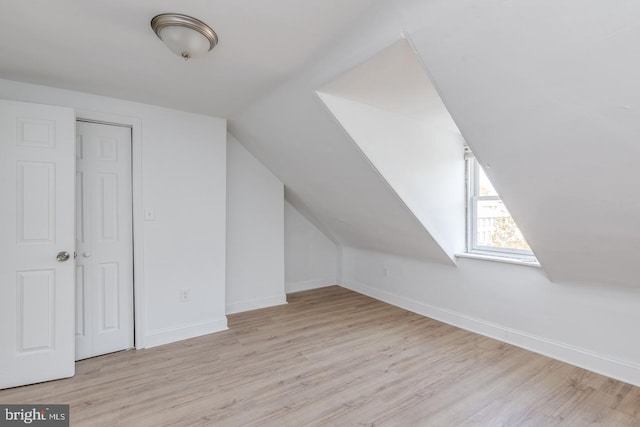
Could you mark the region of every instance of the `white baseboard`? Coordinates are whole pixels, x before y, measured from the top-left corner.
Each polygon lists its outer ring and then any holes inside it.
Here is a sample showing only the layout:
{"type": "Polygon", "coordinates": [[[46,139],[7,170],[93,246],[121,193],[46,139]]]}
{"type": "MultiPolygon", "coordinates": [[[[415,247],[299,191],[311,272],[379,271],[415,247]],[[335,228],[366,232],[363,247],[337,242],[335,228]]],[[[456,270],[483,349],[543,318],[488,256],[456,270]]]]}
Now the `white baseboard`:
{"type": "Polygon", "coordinates": [[[286,293],[292,293],[321,288],[330,286],[334,286],[337,284],[323,279],[315,279],[313,280],[309,280],[297,282],[289,282],[285,284],[286,293]]]}
{"type": "Polygon", "coordinates": [[[466,330],[486,336],[595,372],[609,377],[635,385],[640,387],[640,365],[624,362],[583,349],[489,322],[445,309],[439,308],[413,300],[350,280],[343,280],[343,287],[379,300],[416,313],[466,330]]]}
{"type": "Polygon", "coordinates": [[[145,348],[149,348],[200,336],[222,331],[227,330],[227,319],[226,316],[218,319],[201,322],[196,322],[165,329],[150,331],[145,337],[145,348]]]}
{"type": "Polygon", "coordinates": [[[280,305],[287,304],[286,294],[282,294],[284,295],[270,297],[253,299],[249,300],[232,303],[226,305],[226,314],[233,314],[253,310],[275,306],[280,305]]]}

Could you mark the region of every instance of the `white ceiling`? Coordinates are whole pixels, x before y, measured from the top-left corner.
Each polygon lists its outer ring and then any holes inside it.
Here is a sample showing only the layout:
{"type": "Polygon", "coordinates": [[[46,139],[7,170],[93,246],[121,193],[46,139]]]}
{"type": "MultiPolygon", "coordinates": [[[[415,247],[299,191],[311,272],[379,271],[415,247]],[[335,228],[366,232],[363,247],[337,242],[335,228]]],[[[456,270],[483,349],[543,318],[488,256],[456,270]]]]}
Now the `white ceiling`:
{"type": "Polygon", "coordinates": [[[640,286],[640,222],[639,172],[636,164],[640,154],[640,60],[638,46],[640,35],[640,3],[635,1],[563,0],[492,2],[481,7],[473,0],[440,3],[424,2],[412,10],[412,23],[407,23],[407,29],[438,86],[447,106],[477,158],[492,167],[486,170],[546,272],[553,281],[634,286],[640,286]]]}
{"type": "Polygon", "coordinates": [[[380,52],[373,57],[350,70],[320,88],[321,92],[338,96],[418,120],[430,126],[438,126],[459,134],[457,127],[443,104],[439,95],[411,47],[407,41],[403,39],[380,52]]]}
{"type": "Polygon", "coordinates": [[[551,280],[562,283],[590,283],[629,286],[639,286],[640,208],[638,161],[640,154],[640,58],[637,51],[640,38],[640,3],[628,0],[528,0],[488,2],[473,0],[440,1],[390,0],[352,24],[351,32],[318,62],[229,121],[232,129],[249,148],[280,176],[289,190],[344,244],[436,260],[437,252],[423,244],[427,241],[409,217],[398,215],[381,179],[367,175],[362,162],[349,153],[351,141],[335,129],[340,127],[313,103],[311,93],[407,35],[466,141],[482,163],[492,165],[487,171],[551,280]],[[346,228],[334,219],[344,217],[346,228]]]}
{"type": "MultiPolygon", "coordinates": [[[[424,0],[240,0],[170,0],[0,0],[0,78],[43,84],[229,118],[230,129],[240,141],[284,182],[289,200],[312,216],[338,243],[447,263],[452,261],[434,246],[433,240],[317,98],[314,91],[406,36],[412,43],[456,124],[480,161],[493,165],[488,172],[551,280],[562,282],[587,282],[639,286],[640,209],[639,182],[640,132],[640,2],[629,0],[527,0],[479,2],[475,0],[428,1],[424,0]],[[209,23],[220,35],[220,45],[204,59],[185,62],[168,51],[151,30],[148,22],[154,15],[169,12],[185,13],[209,23]]],[[[420,114],[411,106],[405,113],[420,114]]]]}
{"type": "Polygon", "coordinates": [[[402,39],[323,86],[318,91],[319,97],[386,182],[412,212],[443,251],[451,257],[465,249],[464,201],[463,150],[464,141],[460,133],[414,51],[406,39],[402,39]]]}
{"type": "Polygon", "coordinates": [[[289,0],[184,0],[179,2],[167,0],[120,0],[98,1],[72,0],[0,0],[0,77],[8,79],[76,90],[218,116],[227,118],[284,80],[325,49],[345,27],[377,0],[333,0],[311,1],[289,0]],[[150,19],[157,14],[170,12],[192,15],[213,27],[220,39],[219,45],[205,57],[187,62],[171,53],[155,35],[150,26],[150,19]]]}
{"type": "MultiPolygon", "coordinates": [[[[375,102],[387,108],[400,109],[399,98],[404,97],[414,105],[403,112],[410,114],[424,114],[429,108],[418,104],[411,94],[410,82],[397,83],[397,68],[392,68],[368,76],[367,84],[392,84],[377,94],[367,94],[363,84],[349,91],[349,84],[342,84],[343,78],[355,82],[359,78],[345,72],[372,71],[368,64],[379,64],[378,53],[401,39],[400,26],[376,25],[378,17],[384,21],[389,20],[388,9],[374,9],[361,18],[365,23],[358,22],[339,43],[314,63],[231,119],[229,125],[231,132],[255,155],[286,184],[286,198],[297,208],[313,218],[315,223],[341,245],[381,251],[407,257],[452,265],[450,254],[441,247],[434,237],[438,229],[427,229],[407,206],[398,192],[390,186],[388,177],[383,177],[356,143],[332,115],[315,91],[331,88],[343,95],[341,88],[362,102],[375,102]]],[[[420,76],[412,65],[409,71],[411,79],[421,80],[417,86],[422,94],[432,93],[433,89],[424,88],[424,71],[420,76]]],[[[403,56],[403,50],[392,49],[382,56],[383,60],[403,56]]],[[[461,232],[465,225],[460,222],[461,232]]]]}

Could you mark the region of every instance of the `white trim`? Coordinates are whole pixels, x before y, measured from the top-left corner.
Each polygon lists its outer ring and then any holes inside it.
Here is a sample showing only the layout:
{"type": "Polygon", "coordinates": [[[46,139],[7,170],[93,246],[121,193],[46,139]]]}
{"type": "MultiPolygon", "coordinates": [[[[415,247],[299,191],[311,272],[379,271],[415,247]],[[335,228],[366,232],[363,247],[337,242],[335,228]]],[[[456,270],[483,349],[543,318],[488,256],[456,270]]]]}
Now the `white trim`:
{"type": "Polygon", "coordinates": [[[536,260],[530,259],[523,259],[508,257],[503,257],[491,255],[480,253],[470,252],[465,253],[458,253],[454,255],[458,258],[465,258],[483,260],[497,262],[520,265],[540,268],[542,266],[536,260]]]}
{"type": "Polygon", "coordinates": [[[263,298],[259,298],[237,302],[226,305],[226,314],[233,314],[248,311],[270,307],[275,306],[287,304],[286,293],[281,295],[263,298]]]}
{"type": "Polygon", "coordinates": [[[143,234],[143,194],[142,179],[143,175],[142,166],[142,153],[141,120],[137,118],[80,109],[76,109],[76,120],[86,120],[130,126],[132,141],[132,183],[134,259],[134,333],[135,349],[145,348],[146,325],[145,283],[144,279],[143,246],[144,239],[143,234]]]}
{"type": "MultiPolygon", "coordinates": [[[[484,174],[493,186],[489,177],[483,169],[480,163],[465,146],[465,155],[466,209],[467,225],[466,223],[467,253],[479,253],[483,255],[494,256],[497,258],[513,258],[516,260],[522,259],[524,260],[529,259],[537,263],[537,260],[532,250],[509,248],[504,248],[478,244],[477,240],[478,220],[478,202],[488,200],[500,201],[504,204],[499,194],[482,196],[479,193],[480,172],[484,174]]],[[[520,231],[516,224],[516,228],[520,231]]]]}
{"type": "Polygon", "coordinates": [[[206,321],[189,323],[184,325],[151,331],[145,337],[146,348],[155,347],[161,345],[168,344],[183,340],[197,337],[221,331],[227,330],[227,316],[217,319],[206,321]]]}
{"type": "Polygon", "coordinates": [[[385,291],[380,290],[351,280],[345,280],[342,286],[348,289],[413,312],[466,330],[486,336],[580,367],[609,377],[635,385],[640,387],[640,365],[618,360],[580,348],[489,322],[449,310],[436,307],[413,300],[385,291]]]}
{"type": "Polygon", "coordinates": [[[285,289],[287,294],[292,293],[315,289],[332,286],[336,285],[336,283],[330,283],[325,279],[314,279],[310,280],[295,282],[290,282],[286,283],[285,289]]]}

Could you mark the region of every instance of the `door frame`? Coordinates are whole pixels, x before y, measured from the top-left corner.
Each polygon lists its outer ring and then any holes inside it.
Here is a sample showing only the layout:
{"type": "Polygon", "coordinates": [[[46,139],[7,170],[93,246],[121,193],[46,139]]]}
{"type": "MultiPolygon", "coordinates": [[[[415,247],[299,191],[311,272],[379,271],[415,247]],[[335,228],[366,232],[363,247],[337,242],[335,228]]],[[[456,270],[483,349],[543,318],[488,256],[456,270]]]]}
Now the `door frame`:
{"type": "Polygon", "coordinates": [[[134,297],[133,301],[134,319],[134,348],[139,350],[145,348],[144,338],[146,334],[146,316],[143,262],[143,217],[142,168],[142,153],[141,120],[137,118],[80,109],[76,109],[76,121],[84,121],[110,125],[130,127],[131,131],[132,194],[133,255],[134,283],[133,287],[134,297]]]}

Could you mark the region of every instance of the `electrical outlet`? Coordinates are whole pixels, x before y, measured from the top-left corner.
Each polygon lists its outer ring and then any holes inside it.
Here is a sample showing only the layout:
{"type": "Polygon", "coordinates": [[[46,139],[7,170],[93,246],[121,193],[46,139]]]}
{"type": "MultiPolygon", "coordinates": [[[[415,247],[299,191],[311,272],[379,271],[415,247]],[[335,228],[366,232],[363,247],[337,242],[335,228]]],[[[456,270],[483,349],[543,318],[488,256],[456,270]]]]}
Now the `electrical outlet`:
{"type": "Polygon", "coordinates": [[[190,289],[186,288],[182,288],[181,290],[180,288],[180,302],[182,303],[191,301],[190,300],[190,289]]]}
{"type": "Polygon", "coordinates": [[[154,208],[144,208],[144,221],[155,221],[155,213],[154,208]]]}

